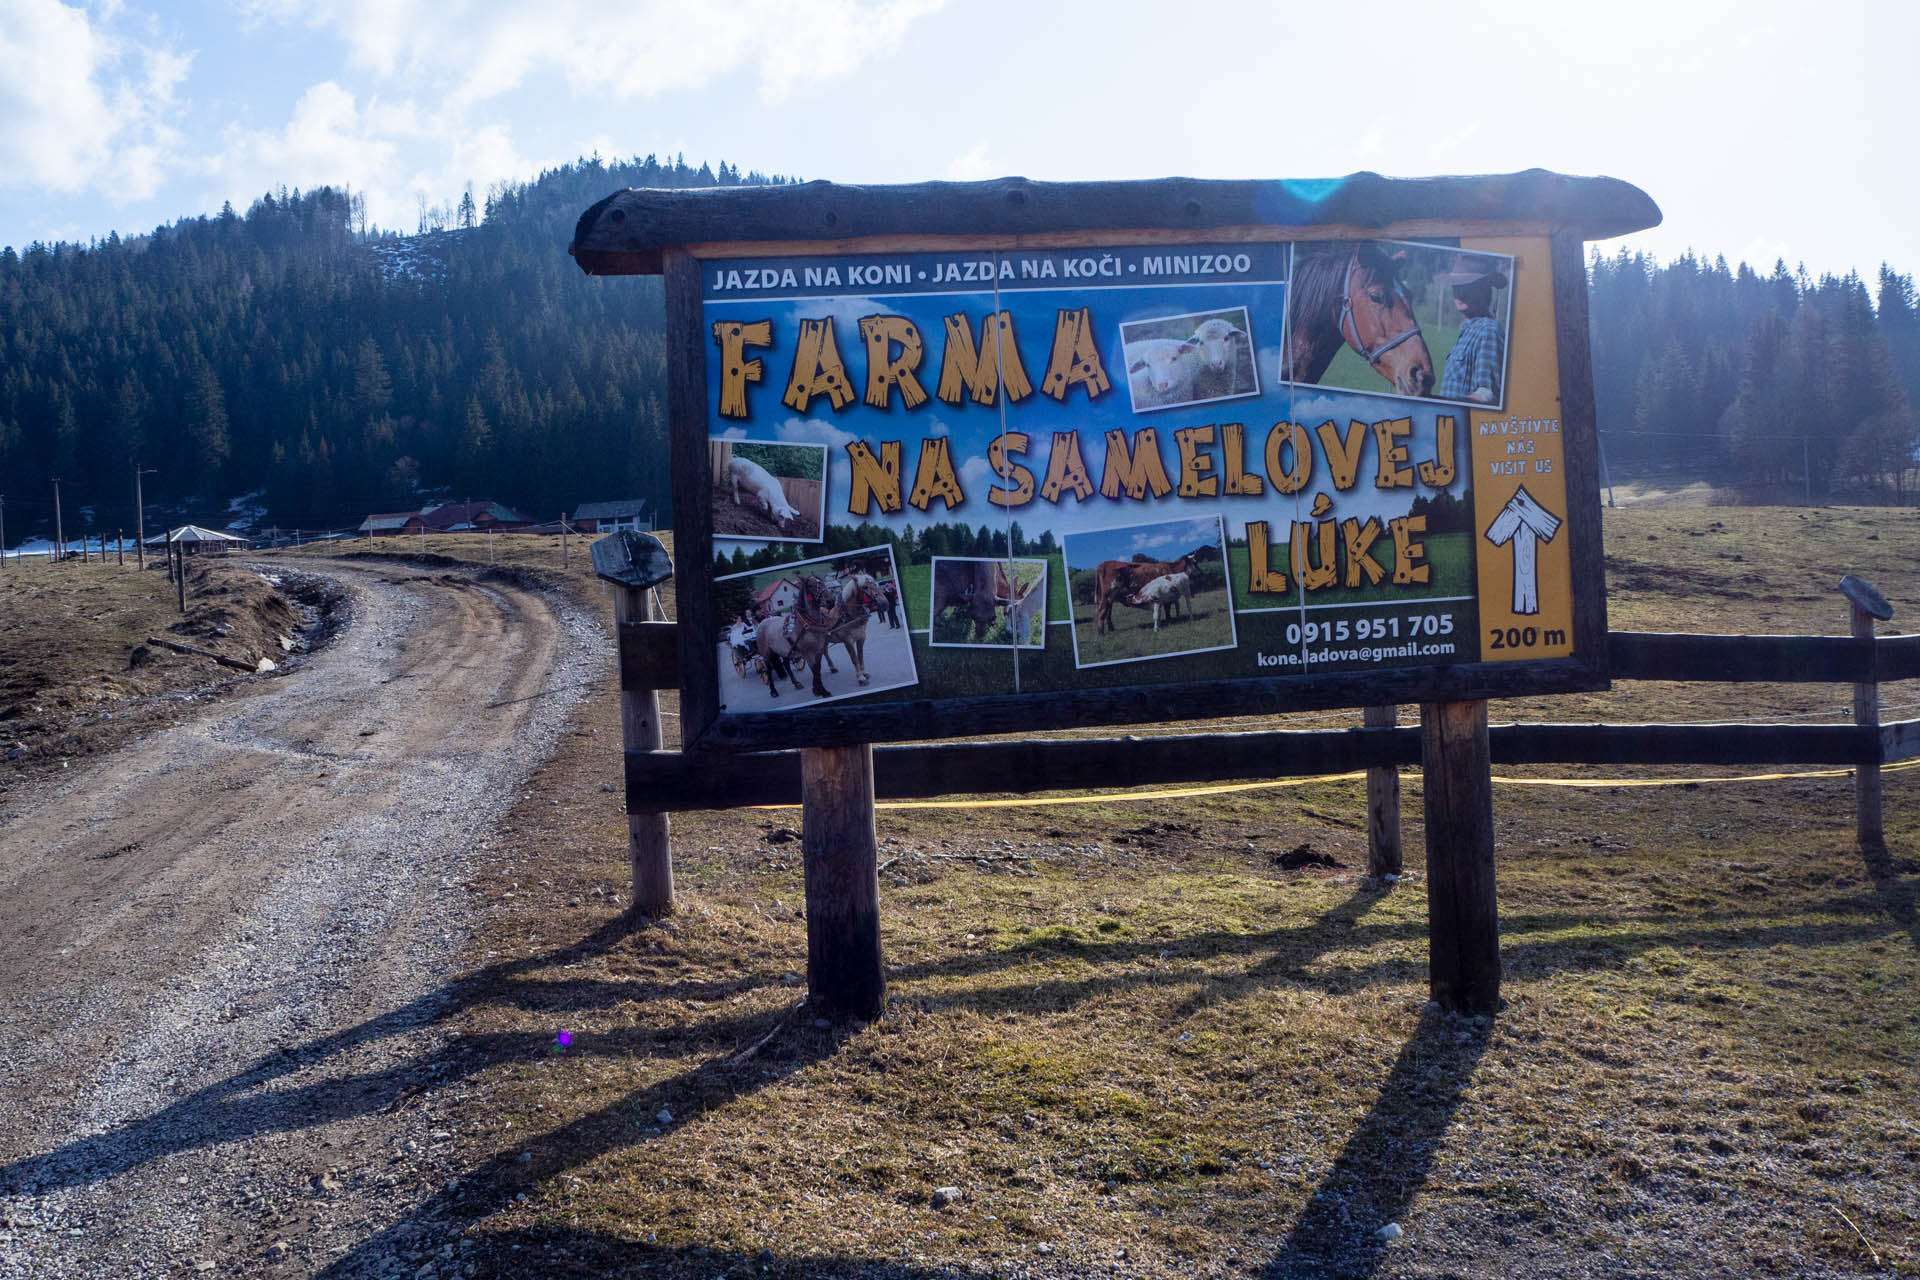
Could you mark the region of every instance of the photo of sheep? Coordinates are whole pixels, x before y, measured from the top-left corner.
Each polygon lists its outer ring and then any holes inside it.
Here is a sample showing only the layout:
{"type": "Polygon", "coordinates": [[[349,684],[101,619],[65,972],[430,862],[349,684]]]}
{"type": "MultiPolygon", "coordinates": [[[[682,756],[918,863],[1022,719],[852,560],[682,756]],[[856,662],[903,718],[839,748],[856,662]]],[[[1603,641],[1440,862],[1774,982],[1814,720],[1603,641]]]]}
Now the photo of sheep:
{"type": "Polygon", "coordinates": [[[1227,571],[1225,525],[1220,515],[1069,534],[1063,540],[1077,669],[1229,649],[1238,643],[1227,571]]]}
{"type": "Polygon", "coordinates": [[[1294,249],[1285,346],[1280,371],[1281,380],[1390,396],[1445,400],[1494,409],[1504,405],[1514,259],[1507,255],[1464,251],[1455,246],[1393,241],[1298,243],[1294,249]]]}
{"type": "Polygon", "coordinates": [[[1122,322],[1119,329],[1134,414],[1260,394],[1248,307],[1240,307],[1122,322]]]}
{"type": "Polygon", "coordinates": [[[936,556],[932,558],[929,610],[929,644],[938,647],[1003,648],[1010,646],[1039,649],[1046,645],[1047,565],[1044,560],[971,558],[936,556]]]}
{"type": "Polygon", "coordinates": [[[713,486],[713,537],[776,542],[819,542],[822,538],[827,452],[825,444],[761,443],[722,439],[709,442],[713,486]]]}

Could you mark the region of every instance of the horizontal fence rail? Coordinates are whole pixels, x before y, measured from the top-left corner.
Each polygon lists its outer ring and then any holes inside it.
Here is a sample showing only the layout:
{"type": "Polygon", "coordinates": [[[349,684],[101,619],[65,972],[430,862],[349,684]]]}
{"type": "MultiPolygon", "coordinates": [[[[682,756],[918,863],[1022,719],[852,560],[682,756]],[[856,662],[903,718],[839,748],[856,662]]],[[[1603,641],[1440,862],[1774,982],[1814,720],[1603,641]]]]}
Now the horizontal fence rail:
{"type": "MultiPolygon", "coordinates": [[[[1697,682],[1855,683],[1920,678],[1920,635],[1877,638],[1871,641],[1838,636],[1761,635],[1613,632],[1608,635],[1609,660],[1613,679],[1697,682]]],[[[622,686],[673,690],[679,683],[676,624],[669,622],[622,623],[619,636],[622,686]]]]}
{"type": "MultiPolygon", "coordinates": [[[[1028,793],[1331,775],[1372,767],[1419,764],[1420,729],[1401,727],[1075,739],[1007,740],[875,747],[875,798],[900,800],[969,793],[1028,793]]],[[[1881,725],[1532,723],[1491,727],[1491,757],[1497,764],[1704,765],[1809,764],[1843,766],[1879,765],[1920,756],[1920,719],[1881,725]]],[[[1617,632],[1608,635],[1612,673],[1615,679],[1731,682],[1858,683],[1920,678],[1920,635],[1866,639],[1816,636],[1755,636],[1617,632]]],[[[798,803],[802,795],[799,752],[733,753],[628,752],[625,772],[630,812],[666,812],[798,803]]],[[[677,685],[677,650],[672,623],[639,623],[620,627],[621,676],[626,687],[671,688],[677,685]]]]}
{"type": "MultiPolygon", "coordinates": [[[[1028,794],[1040,791],[1110,789],[1173,783],[1204,783],[1343,774],[1370,767],[1419,764],[1420,729],[1392,728],[888,746],[874,747],[875,796],[883,800],[919,799],[965,793],[1028,794]]],[[[1843,766],[1881,764],[1920,756],[1920,719],[1873,728],[1840,725],[1520,724],[1490,727],[1492,761],[1497,764],[1759,765],[1792,763],[1843,766]]],[[[640,811],[667,812],[799,803],[801,793],[798,751],[730,755],[635,752],[625,757],[628,796],[658,798],[655,804],[629,802],[640,811]]]]}

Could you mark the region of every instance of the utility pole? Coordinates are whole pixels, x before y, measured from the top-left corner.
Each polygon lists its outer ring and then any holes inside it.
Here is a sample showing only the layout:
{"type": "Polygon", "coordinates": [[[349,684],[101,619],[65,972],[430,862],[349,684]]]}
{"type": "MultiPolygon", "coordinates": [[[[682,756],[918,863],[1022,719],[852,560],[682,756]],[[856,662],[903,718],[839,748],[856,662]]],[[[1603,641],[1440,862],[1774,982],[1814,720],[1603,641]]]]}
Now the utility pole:
{"type": "Polygon", "coordinates": [[[138,569],[144,570],[144,515],[142,485],[142,476],[155,473],[153,469],[142,470],[136,460],[134,464],[134,475],[136,486],[136,560],[138,569]]]}
{"type": "Polygon", "coordinates": [[[568,532],[565,512],[562,512],[560,518],[561,533],[563,546],[563,570],[567,568],[569,564],[568,532]]]}
{"type": "Polygon", "coordinates": [[[64,558],[65,551],[61,510],[60,493],[61,478],[55,477],[52,481],[54,491],[56,510],[56,525],[55,560],[64,558]]]}

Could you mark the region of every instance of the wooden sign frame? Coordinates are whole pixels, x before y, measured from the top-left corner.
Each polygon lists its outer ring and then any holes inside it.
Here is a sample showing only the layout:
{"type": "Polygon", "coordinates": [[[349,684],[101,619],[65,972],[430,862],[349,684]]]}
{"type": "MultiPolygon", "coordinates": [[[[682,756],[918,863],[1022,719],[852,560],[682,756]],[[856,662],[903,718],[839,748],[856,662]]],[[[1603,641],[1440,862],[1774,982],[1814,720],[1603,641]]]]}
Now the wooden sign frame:
{"type": "Polygon", "coordinates": [[[1659,211],[1639,189],[1613,179],[1568,177],[1537,171],[1491,177],[1389,179],[1369,174],[1316,183],[1190,181],[1048,184],[1020,181],[861,188],[819,183],[779,187],[617,192],[583,213],[570,252],[589,274],[662,273],[665,285],[683,744],[687,750],[811,747],[993,734],[1078,725],[1158,722],[1348,706],[1454,702],[1606,688],[1609,681],[1596,441],[1589,348],[1584,241],[1658,224],[1659,211]],[[1528,237],[1549,246],[1555,354],[1572,605],[1567,653],[1539,659],[894,701],[850,701],[751,713],[720,708],[712,568],[714,546],[708,362],[714,346],[704,310],[702,266],[728,259],[897,253],[1061,249],[1086,246],[1405,240],[1450,241],[1528,237]]]}

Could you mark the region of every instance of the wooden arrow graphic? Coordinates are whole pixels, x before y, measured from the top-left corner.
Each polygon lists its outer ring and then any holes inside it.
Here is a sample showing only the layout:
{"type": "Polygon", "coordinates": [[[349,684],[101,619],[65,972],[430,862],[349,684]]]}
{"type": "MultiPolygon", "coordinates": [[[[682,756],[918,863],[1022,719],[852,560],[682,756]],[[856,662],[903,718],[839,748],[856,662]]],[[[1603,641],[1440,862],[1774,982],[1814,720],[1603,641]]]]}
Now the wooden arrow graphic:
{"type": "Polygon", "coordinates": [[[1513,544],[1513,612],[1522,615],[1538,614],[1540,610],[1536,554],[1538,542],[1551,542],[1561,524],[1561,518],[1548,511],[1522,485],[1485,530],[1485,536],[1495,547],[1513,544]]]}

